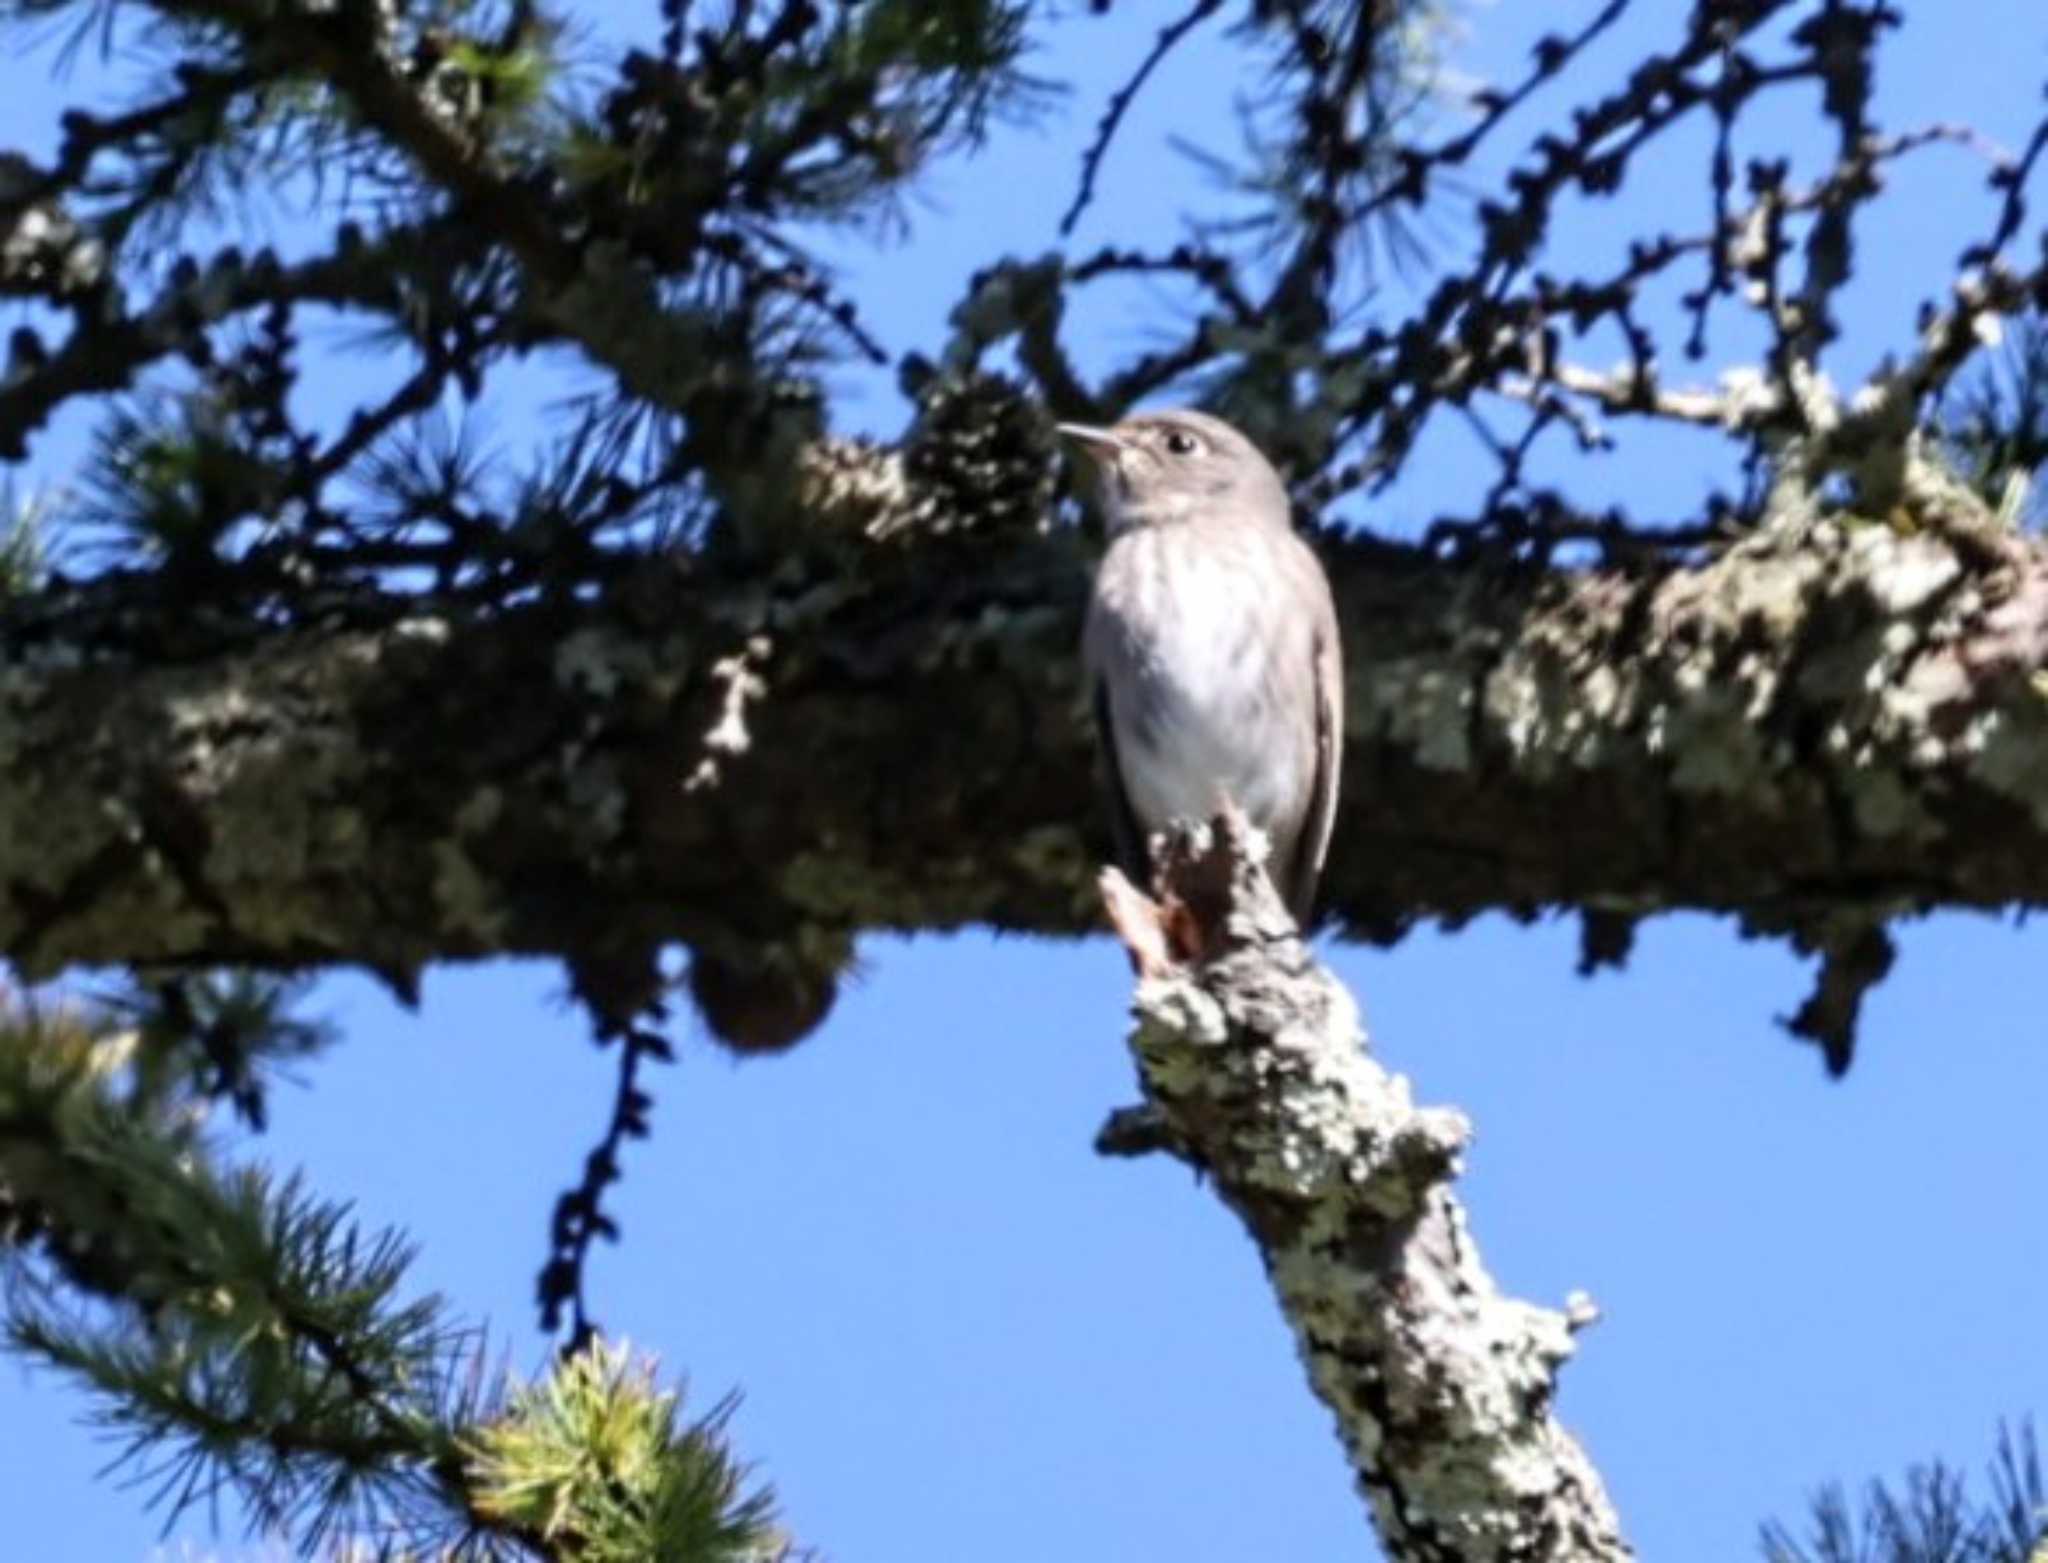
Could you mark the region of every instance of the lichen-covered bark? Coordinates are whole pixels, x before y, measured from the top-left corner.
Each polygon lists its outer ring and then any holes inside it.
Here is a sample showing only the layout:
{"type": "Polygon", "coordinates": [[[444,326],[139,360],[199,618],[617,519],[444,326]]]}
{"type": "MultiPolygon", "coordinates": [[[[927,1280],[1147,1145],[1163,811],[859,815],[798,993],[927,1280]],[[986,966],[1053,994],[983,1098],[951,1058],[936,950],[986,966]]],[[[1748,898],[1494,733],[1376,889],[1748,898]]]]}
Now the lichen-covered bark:
{"type": "MultiPolygon", "coordinates": [[[[1069,534],[936,535],[919,527],[880,543],[849,534],[774,569],[652,560],[598,601],[537,605],[479,618],[421,599],[400,618],[322,630],[108,616],[99,626],[78,602],[15,604],[0,670],[0,949],[36,975],[70,962],[364,962],[400,974],[433,959],[517,952],[639,953],[678,939],[711,954],[829,971],[858,931],[982,925],[1063,934],[1094,925],[1090,879],[1103,850],[1072,655],[1087,558],[1069,534]]],[[[1417,919],[1572,903],[1619,915],[1688,906],[1739,911],[1763,928],[1938,904],[1987,907],[2048,898],[2048,549],[2013,535],[1913,533],[1843,520],[1764,530],[1704,565],[1573,572],[1444,563],[1384,544],[1327,540],[1349,657],[1346,786],[1324,903],[1354,933],[1388,937],[1417,919]]],[[[875,507],[928,502],[899,481],[868,494],[875,507]]]]}
{"type": "Polygon", "coordinates": [[[1630,1556],[1596,1471],[1552,1414],[1556,1375],[1591,1307],[1560,1314],[1503,1297],[1484,1268],[1449,1186],[1470,1129],[1455,1111],[1415,1108],[1407,1084],[1367,1056],[1354,1002],[1297,935],[1236,816],[1199,842],[1177,841],[1160,876],[1163,904],[1142,900],[1113,873],[1104,879],[1111,918],[1130,946],[1139,975],[1131,1046],[1165,1143],[1203,1171],[1255,1240],[1315,1392],[1330,1407],[1389,1559],[1481,1563],[1619,1559],[1630,1556]]]}

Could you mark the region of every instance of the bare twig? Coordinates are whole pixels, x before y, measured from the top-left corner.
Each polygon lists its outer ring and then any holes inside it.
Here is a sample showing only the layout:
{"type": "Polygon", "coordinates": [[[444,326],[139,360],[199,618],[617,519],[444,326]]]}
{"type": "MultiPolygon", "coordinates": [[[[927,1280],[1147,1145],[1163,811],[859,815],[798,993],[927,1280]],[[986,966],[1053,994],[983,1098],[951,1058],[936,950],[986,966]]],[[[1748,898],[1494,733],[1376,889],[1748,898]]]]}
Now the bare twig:
{"type": "Polygon", "coordinates": [[[1099,169],[1123,119],[1150,76],[1181,41],[1210,16],[1221,9],[1222,0],[1196,0],[1188,11],[1160,31],[1153,45],[1130,79],[1112,95],[1097,128],[1096,136],[1084,154],[1080,181],[1075,197],[1060,221],[1059,230],[1063,237],[1072,233],[1094,196],[1099,169]]]}

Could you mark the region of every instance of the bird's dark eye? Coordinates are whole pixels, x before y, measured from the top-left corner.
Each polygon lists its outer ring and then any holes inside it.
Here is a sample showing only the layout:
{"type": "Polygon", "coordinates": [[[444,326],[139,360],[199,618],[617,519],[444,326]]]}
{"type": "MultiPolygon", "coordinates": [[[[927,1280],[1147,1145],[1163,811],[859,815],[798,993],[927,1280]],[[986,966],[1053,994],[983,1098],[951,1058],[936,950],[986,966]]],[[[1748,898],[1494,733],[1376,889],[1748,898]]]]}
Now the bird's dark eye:
{"type": "Polygon", "coordinates": [[[1194,454],[1199,448],[1199,442],[1195,436],[1180,430],[1168,431],[1164,438],[1165,448],[1171,453],[1178,456],[1186,456],[1194,454]]]}

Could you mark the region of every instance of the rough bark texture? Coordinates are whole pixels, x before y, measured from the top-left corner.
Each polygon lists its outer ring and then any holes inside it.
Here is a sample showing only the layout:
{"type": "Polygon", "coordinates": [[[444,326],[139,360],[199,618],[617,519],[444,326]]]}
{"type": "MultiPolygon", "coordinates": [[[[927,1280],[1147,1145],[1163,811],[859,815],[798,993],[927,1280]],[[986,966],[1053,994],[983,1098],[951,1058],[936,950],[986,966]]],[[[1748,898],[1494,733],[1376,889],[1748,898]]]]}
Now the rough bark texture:
{"type": "MultiPolygon", "coordinates": [[[[779,570],[653,560],[598,600],[534,605],[480,618],[420,600],[403,620],[273,631],[250,619],[162,626],[157,615],[109,615],[88,642],[80,602],[16,604],[0,669],[0,949],[36,976],[69,962],[355,960],[407,974],[428,960],[524,951],[640,957],[665,942],[829,971],[859,930],[985,926],[1069,935],[1094,925],[1091,879],[1104,851],[1072,659],[1087,559],[1070,535],[936,535],[925,528],[791,556],[779,570]]],[[[1996,907],[2048,896],[2048,550],[2008,532],[1906,533],[1884,524],[1811,519],[1758,533],[1704,565],[1574,571],[1445,564],[1377,543],[1326,539],[1350,658],[1346,794],[1325,891],[1325,909],[1360,936],[1389,937],[1417,919],[1574,903],[1619,918],[1675,906],[1726,909],[1831,948],[1818,917],[1881,920],[1925,904],[1996,907]]],[[[929,503],[895,473],[891,514],[929,503]]]]}
{"type": "Polygon", "coordinates": [[[1456,1111],[1415,1108],[1406,1082],[1367,1057],[1354,1002],[1296,935],[1239,817],[1229,817],[1201,842],[1178,841],[1160,877],[1161,905],[1142,900],[1114,872],[1104,877],[1109,910],[1139,969],[1132,1048],[1168,1145],[1204,1172],[1255,1240],[1315,1391],[1330,1409],[1391,1560],[1616,1560],[1630,1555],[1596,1471],[1551,1413],[1556,1374],[1591,1306],[1560,1314],[1502,1297],[1484,1268],[1448,1185],[1470,1130],[1456,1111]]]}

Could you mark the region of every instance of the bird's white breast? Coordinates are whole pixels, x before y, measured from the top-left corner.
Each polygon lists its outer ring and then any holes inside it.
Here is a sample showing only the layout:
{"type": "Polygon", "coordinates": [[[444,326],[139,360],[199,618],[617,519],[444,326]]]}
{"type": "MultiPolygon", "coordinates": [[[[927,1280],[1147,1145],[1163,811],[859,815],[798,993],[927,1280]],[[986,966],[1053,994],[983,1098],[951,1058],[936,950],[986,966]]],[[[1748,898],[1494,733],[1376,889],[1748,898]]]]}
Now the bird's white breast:
{"type": "Polygon", "coordinates": [[[1288,672],[1304,676],[1312,662],[1314,625],[1276,599],[1269,552],[1294,540],[1254,528],[1202,529],[1198,522],[1136,527],[1115,540],[1097,575],[1087,635],[1088,661],[1110,691],[1123,783],[1142,828],[1156,832],[1174,818],[1205,819],[1226,792],[1260,827],[1292,832],[1312,781],[1313,735],[1299,730],[1303,715],[1283,698],[1288,672]]]}

